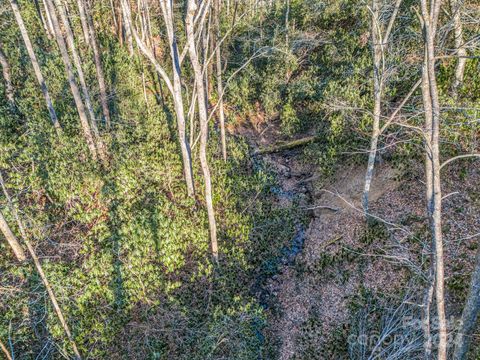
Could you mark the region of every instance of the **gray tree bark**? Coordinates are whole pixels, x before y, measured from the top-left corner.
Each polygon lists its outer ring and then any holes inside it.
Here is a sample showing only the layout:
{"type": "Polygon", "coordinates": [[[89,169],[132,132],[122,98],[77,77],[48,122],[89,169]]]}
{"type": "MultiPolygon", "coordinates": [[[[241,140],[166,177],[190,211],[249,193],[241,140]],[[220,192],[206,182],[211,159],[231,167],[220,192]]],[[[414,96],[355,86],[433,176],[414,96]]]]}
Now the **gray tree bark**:
{"type": "Polygon", "coordinates": [[[88,24],[87,19],[87,15],[85,7],[79,4],[81,0],[77,0],[77,4],[78,4],[80,18],[82,30],[86,44],[90,44],[90,33],[88,24]]]}
{"type": "Polygon", "coordinates": [[[10,105],[14,105],[14,92],[11,80],[11,75],[10,66],[6,56],[2,49],[2,44],[0,41],[0,66],[2,67],[2,71],[4,80],[5,88],[5,95],[10,105]]]}
{"type": "Polygon", "coordinates": [[[60,0],[54,0],[60,15],[61,20],[65,30],[66,34],[67,43],[71,53],[77,73],[86,107],[90,118],[90,122],[95,138],[97,150],[102,161],[106,161],[107,157],[105,146],[100,136],[93,106],[87,84],[86,83],[84,73],[82,67],[81,60],[79,56],[75,45],[74,36],[68,20],[66,11],[60,0]]]}
{"type": "Polygon", "coordinates": [[[205,86],[202,69],[199,61],[195,44],[194,19],[197,7],[194,0],[188,0],[188,5],[186,19],[185,23],[186,27],[189,55],[194,73],[197,90],[199,118],[200,118],[200,148],[199,153],[205,186],[205,197],[207,208],[212,254],[215,261],[218,262],[218,249],[216,223],[212,197],[211,176],[207,158],[208,124],[208,117],[206,105],[205,86]]]}
{"type": "Polygon", "coordinates": [[[48,26],[44,16],[43,15],[42,10],[38,1],[39,0],[34,0],[35,8],[36,6],[37,13],[41,21],[43,27],[50,40],[51,38],[51,34],[50,34],[48,26]]]}
{"type": "Polygon", "coordinates": [[[365,178],[365,183],[362,200],[362,205],[366,215],[368,218],[369,208],[369,193],[373,176],[374,165],[376,156],[378,140],[380,129],[381,103],[383,86],[383,78],[381,69],[382,55],[383,49],[382,49],[379,19],[379,7],[378,0],[373,0],[372,5],[372,23],[371,30],[372,42],[373,64],[374,90],[373,127],[371,139],[370,150],[368,159],[367,170],[365,178]]]}
{"type": "Polygon", "coordinates": [[[453,358],[456,360],[462,360],[466,359],[472,338],[472,334],[473,334],[477,324],[478,315],[480,310],[480,250],[477,254],[475,267],[471,278],[470,287],[466,302],[462,314],[460,326],[456,337],[454,354],[453,358]]]}
{"type": "Polygon", "coordinates": [[[456,97],[458,96],[458,91],[463,83],[466,61],[466,57],[467,53],[465,48],[463,36],[463,26],[461,16],[461,12],[463,5],[463,0],[452,0],[452,6],[454,29],[454,42],[456,53],[458,58],[455,70],[455,77],[453,85],[453,96],[456,97]]]}
{"type": "Polygon", "coordinates": [[[12,232],[5,219],[1,211],[0,212],[0,229],[3,234],[5,237],[16,257],[19,262],[22,262],[26,260],[26,256],[24,251],[20,244],[12,232]]]}
{"type": "Polygon", "coordinates": [[[108,103],[107,90],[103,69],[100,52],[98,44],[94,25],[93,21],[88,4],[85,0],[77,0],[78,7],[85,13],[89,35],[90,43],[92,47],[99,88],[101,107],[102,105],[102,111],[106,127],[109,128],[111,123],[110,113],[108,103]]]}
{"type": "Polygon", "coordinates": [[[92,128],[96,136],[98,136],[98,130],[95,117],[93,105],[91,99],[88,88],[86,84],[85,78],[81,64],[81,61],[77,51],[72,30],[70,26],[64,6],[60,0],[54,0],[56,7],[58,10],[66,35],[67,44],[73,59],[74,64],[76,69],[85,103],[90,119],[92,128]]]}
{"type": "Polygon", "coordinates": [[[173,19],[173,11],[171,2],[167,0],[161,0],[160,3],[167,31],[167,36],[170,47],[170,55],[172,63],[173,73],[173,81],[172,94],[174,102],[174,106],[177,119],[177,125],[180,145],[182,154],[184,171],[187,187],[188,196],[194,196],[195,192],[191,156],[191,150],[186,131],[186,123],[183,100],[182,79],[182,75],[177,40],[174,28],[173,19]]]}
{"type": "Polygon", "coordinates": [[[431,153],[432,194],[433,198],[431,202],[432,206],[430,219],[431,227],[432,239],[435,245],[435,294],[437,309],[439,338],[438,351],[438,360],[447,360],[447,329],[445,307],[444,280],[444,264],[443,245],[442,222],[442,196],[440,172],[441,165],[439,143],[440,145],[440,108],[435,69],[435,37],[438,18],[440,10],[441,0],[434,1],[430,5],[430,10],[426,0],[421,0],[421,9],[424,26],[426,57],[426,70],[428,77],[428,85],[430,93],[430,100],[432,112],[431,147],[430,155],[431,153]]]}
{"type": "MultiPolygon", "coordinates": [[[[428,218],[431,219],[433,211],[433,175],[432,152],[432,127],[433,117],[430,93],[428,71],[428,56],[426,48],[424,50],[424,60],[422,66],[421,90],[422,94],[425,121],[424,122],[424,134],[425,164],[426,206],[428,218]]],[[[433,348],[430,319],[430,313],[435,281],[434,279],[435,267],[435,259],[434,255],[435,249],[435,244],[432,240],[430,243],[431,261],[429,272],[430,277],[430,282],[426,291],[428,295],[424,309],[425,322],[424,335],[424,347],[425,359],[428,360],[432,358],[432,346],[433,348]]],[[[426,26],[422,21],[422,29],[426,26]]]]}
{"type": "Polygon", "coordinates": [[[179,136],[179,140],[182,156],[184,175],[187,187],[187,192],[190,197],[194,197],[195,193],[192,166],[190,145],[186,136],[186,126],[182,93],[181,72],[176,39],[173,28],[173,13],[171,7],[170,1],[160,1],[160,3],[167,30],[167,36],[169,40],[173,71],[173,84],[163,67],[159,64],[151,50],[142,42],[135,28],[131,24],[132,20],[130,6],[126,0],[121,0],[122,11],[124,20],[128,23],[137,45],[142,53],[144,54],[154,67],[158,74],[165,82],[169,91],[172,95],[177,121],[177,128],[179,136]]]}
{"type": "Polygon", "coordinates": [[[131,3],[127,2],[125,3],[128,7],[128,16],[130,16],[128,19],[124,19],[123,23],[125,35],[125,37],[127,44],[130,56],[132,56],[134,51],[133,44],[133,36],[132,21],[130,14],[130,4],[131,3]]]}
{"type": "Polygon", "coordinates": [[[97,150],[91,128],[87,117],[86,112],[75,77],[73,69],[65,42],[61,32],[58,20],[52,0],[45,0],[47,5],[47,10],[52,21],[54,33],[66,71],[68,81],[80,119],[82,130],[92,157],[96,160],[99,154],[97,150]]]}
{"type": "Polygon", "coordinates": [[[372,22],[371,26],[372,42],[373,73],[374,81],[374,104],[373,113],[372,134],[370,142],[370,147],[366,174],[364,188],[362,196],[362,205],[368,219],[369,205],[369,194],[374,171],[375,162],[377,151],[379,137],[381,133],[380,125],[382,100],[384,89],[384,76],[383,61],[388,44],[389,38],[401,4],[402,0],[396,0],[395,6],[384,34],[382,32],[380,21],[380,5],[379,0],[373,0],[371,9],[372,15],[372,22]]]}
{"type": "Polygon", "coordinates": [[[45,9],[46,16],[47,34],[50,39],[53,37],[54,37],[54,33],[52,21],[48,10],[47,7],[46,0],[43,0],[43,4],[45,9]]]}
{"type": "Polygon", "coordinates": [[[55,111],[51,99],[45,80],[43,76],[36,56],[22,17],[16,0],[10,0],[10,2],[16,21],[18,25],[31,62],[34,69],[34,72],[41,89],[44,96],[51,120],[58,134],[61,133],[61,127],[59,122],[55,111]]]}
{"type": "Polygon", "coordinates": [[[223,95],[224,91],[223,86],[222,71],[221,46],[219,42],[221,41],[220,22],[220,0],[215,0],[215,9],[214,19],[216,42],[215,52],[216,62],[216,71],[217,89],[219,105],[218,109],[219,113],[220,131],[221,136],[222,152],[223,158],[225,162],[227,159],[226,135],[225,126],[225,119],[224,108],[223,95]]]}

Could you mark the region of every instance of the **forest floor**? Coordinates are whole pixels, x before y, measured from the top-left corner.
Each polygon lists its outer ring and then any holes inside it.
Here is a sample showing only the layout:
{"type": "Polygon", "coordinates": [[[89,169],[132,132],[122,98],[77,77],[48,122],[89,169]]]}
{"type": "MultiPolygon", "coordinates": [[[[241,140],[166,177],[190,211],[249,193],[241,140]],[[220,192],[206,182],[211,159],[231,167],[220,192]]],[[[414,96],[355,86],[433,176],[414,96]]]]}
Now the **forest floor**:
{"type": "MultiPolygon", "coordinates": [[[[366,304],[365,293],[388,297],[397,296],[400,303],[407,287],[424,288],[420,279],[429,255],[425,251],[428,240],[428,227],[425,216],[421,162],[409,169],[401,171],[383,163],[377,165],[370,195],[371,211],[379,217],[379,226],[368,228],[360,205],[366,166],[344,163],[329,180],[321,177],[315,167],[302,161],[302,148],[260,155],[276,174],[281,191],[276,195],[276,206],[289,208],[293,205],[307,217],[307,227],[298,229],[291,247],[283,260],[277,273],[268,280],[263,290],[266,294],[269,317],[267,336],[275,345],[278,360],[303,359],[347,358],[348,348],[345,340],[352,328],[356,312],[366,304]]],[[[447,287],[449,291],[448,312],[458,316],[464,299],[477,247],[473,235],[480,233],[480,218],[474,214],[480,209],[479,193],[480,175],[478,168],[470,165],[468,173],[461,176],[459,169],[452,169],[445,178],[444,194],[457,191],[445,201],[445,225],[449,230],[446,234],[447,287]]],[[[282,137],[274,125],[259,128],[245,123],[238,132],[248,140],[254,149],[262,149],[278,142],[282,137]]]]}

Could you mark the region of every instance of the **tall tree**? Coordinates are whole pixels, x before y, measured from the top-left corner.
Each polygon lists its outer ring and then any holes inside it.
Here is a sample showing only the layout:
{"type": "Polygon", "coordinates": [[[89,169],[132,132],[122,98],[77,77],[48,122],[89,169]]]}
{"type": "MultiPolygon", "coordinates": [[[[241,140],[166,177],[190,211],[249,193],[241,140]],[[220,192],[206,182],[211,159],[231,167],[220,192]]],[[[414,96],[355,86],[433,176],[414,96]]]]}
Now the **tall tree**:
{"type": "Polygon", "coordinates": [[[467,54],[464,42],[463,29],[463,25],[461,16],[464,0],[451,0],[451,11],[453,16],[454,36],[454,44],[456,52],[457,58],[457,62],[455,70],[455,77],[453,85],[453,93],[454,97],[458,97],[458,91],[461,86],[463,82],[466,62],[466,56],[467,54]]]}
{"type": "Polygon", "coordinates": [[[103,69],[101,57],[94,24],[90,9],[87,2],[84,0],[77,0],[77,4],[81,12],[85,14],[89,36],[90,44],[92,48],[93,52],[96,71],[98,84],[99,84],[100,101],[101,103],[104,120],[107,128],[109,128],[111,124],[110,113],[108,104],[107,89],[103,69]]]}
{"type": "Polygon", "coordinates": [[[214,19],[215,35],[216,39],[215,44],[215,54],[216,76],[218,99],[219,104],[218,109],[218,114],[220,125],[220,129],[222,149],[222,155],[225,162],[227,159],[226,135],[225,126],[225,118],[223,96],[224,91],[223,86],[222,66],[221,49],[221,40],[220,17],[221,13],[220,8],[220,0],[215,0],[214,7],[214,19]]]}
{"type": "Polygon", "coordinates": [[[47,32],[47,36],[51,39],[53,36],[54,38],[54,33],[53,26],[49,11],[48,12],[47,7],[46,0],[44,0],[42,1],[45,9],[46,16],[47,32]]]}
{"type": "Polygon", "coordinates": [[[82,3],[80,5],[81,0],[77,0],[77,2],[79,10],[80,20],[83,34],[85,41],[86,44],[90,44],[90,32],[87,20],[87,13],[85,8],[82,3]]]}
{"type": "Polygon", "coordinates": [[[447,329],[445,309],[444,274],[443,238],[442,229],[442,195],[440,171],[441,167],[440,156],[440,107],[435,68],[435,43],[437,24],[440,11],[441,0],[431,1],[429,5],[426,0],[421,0],[421,11],[424,30],[426,65],[423,67],[424,75],[428,80],[428,97],[424,97],[430,105],[432,113],[431,120],[431,129],[426,129],[427,135],[431,131],[430,145],[430,149],[427,149],[427,155],[431,159],[426,163],[432,167],[427,169],[427,177],[431,175],[431,185],[431,190],[427,188],[427,200],[431,204],[430,217],[431,232],[435,250],[435,295],[438,320],[439,341],[438,346],[438,360],[447,360],[447,329]],[[432,197],[430,202],[428,198],[432,197]]]}
{"type": "Polygon", "coordinates": [[[52,21],[53,29],[54,33],[60,52],[64,64],[68,82],[72,93],[79,117],[84,137],[91,154],[94,159],[97,159],[98,153],[95,143],[91,128],[89,123],[84,104],[82,100],[78,86],[76,82],[74,72],[65,42],[61,32],[59,23],[52,0],[45,0],[47,5],[47,11],[49,14],[52,21]]]}
{"type": "MultiPolygon", "coordinates": [[[[134,51],[133,44],[133,34],[131,17],[127,18],[129,19],[124,19],[123,24],[123,29],[129,52],[129,53],[132,57],[134,51]]],[[[126,16],[130,16],[130,3],[129,1],[127,2],[128,8],[128,14],[124,13],[124,17],[126,16]]]]}
{"type": "MultiPolygon", "coordinates": [[[[164,68],[159,64],[151,50],[142,42],[134,26],[130,26],[134,38],[140,50],[151,63],[158,74],[166,84],[169,91],[172,96],[177,122],[177,128],[183,163],[183,167],[188,196],[194,197],[195,191],[192,167],[191,150],[186,131],[185,111],[183,101],[182,76],[180,60],[173,23],[173,11],[171,2],[167,0],[161,0],[160,3],[167,31],[167,37],[169,41],[170,53],[172,61],[173,80],[172,81],[164,68]]],[[[123,18],[131,25],[131,12],[129,4],[126,0],[121,0],[122,10],[124,14],[123,18]]]]}
{"type": "Polygon", "coordinates": [[[18,25],[25,45],[31,62],[34,69],[34,72],[41,89],[46,102],[50,117],[53,124],[58,134],[61,132],[61,127],[54,109],[48,89],[44,78],[41,71],[40,67],[27,31],[22,17],[20,11],[18,4],[16,0],[10,0],[10,4],[12,8],[16,21],[18,25]]]}
{"type": "Polygon", "coordinates": [[[372,0],[371,11],[372,16],[371,27],[373,68],[373,72],[374,86],[373,85],[374,101],[372,131],[368,162],[362,199],[362,205],[367,217],[369,209],[369,195],[371,184],[373,178],[374,166],[376,158],[379,138],[381,131],[380,127],[382,100],[385,83],[384,75],[385,65],[384,61],[390,37],[402,0],[396,0],[395,5],[389,20],[387,28],[384,31],[381,22],[381,11],[380,0],[372,0]]]}
{"type": "MultiPolygon", "coordinates": [[[[56,7],[58,10],[66,36],[67,44],[71,54],[72,54],[73,61],[78,77],[81,88],[82,93],[88,113],[90,120],[91,126],[94,133],[97,138],[97,142],[100,141],[98,138],[99,137],[96,119],[95,117],[94,108],[91,100],[90,93],[87,86],[82,66],[81,61],[76,48],[74,36],[68,20],[66,11],[64,5],[61,0],[54,0],[56,7]]],[[[99,146],[99,149],[104,147],[99,146]]]]}
{"type": "Polygon", "coordinates": [[[68,47],[71,53],[81,88],[84,101],[90,120],[91,127],[94,133],[97,150],[101,159],[105,162],[107,157],[105,146],[100,136],[94,109],[90,95],[90,92],[86,83],[85,77],[82,66],[80,57],[76,48],[74,35],[69,22],[64,4],[62,4],[61,0],[54,0],[57,8],[59,12],[63,27],[65,30],[68,47]]]}
{"type": "Polygon", "coordinates": [[[34,0],[35,7],[37,11],[37,13],[41,21],[43,27],[49,39],[51,39],[51,35],[46,21],[39,3],[38,0],[34,0]]]}
{"type": "Polygon", "coordinates": [[[214,261],[218,261],[218,248],[216,222],[212,197],[212,193],[211,176],[207,156],[208,126],[208,116],[206,104],[205,86],[202,68],[198,56],[195,43],[194,22],[194,18],[197,10],[197,6],[194,0],[188,0],[188,5],[186,19],[185,23],[186,27],[187,39],[190,59],[195,77],[195,82],[197,90],[199,119],[200,119],[200,145],[199,154],[205,185],[205,197],[209,223],[211,246],[214,261]]]}
{"type": "MultiPolygon", "coordinates": [[[[425,172],[426,206],[428,218],[431,219],[433,211],[433,170],[431,148],[432,150],[432,127],[433,117],[428,72],[428,57],[427,50],[425,47],[424,52],[424,59],[422,65],[422,70],[421,89],[423,102],[424,118],[424,131],[425,167],[424,165],[425,172]]],[[[435,281],[434,282],[433,275],[435,272],[435,260],[434,256],[435,246],[435,241],[430,242],[431,261],[428,280],[429,282],[426,292],[426,302],[424,305],[425,329],[425,339],[424,343],[425,357],[427,360],[431,359],[432,351],[432,340],[430,322],[430,311],[435,281]]],[[[425,27],[422,19],[422,27],[425,27]]]]}

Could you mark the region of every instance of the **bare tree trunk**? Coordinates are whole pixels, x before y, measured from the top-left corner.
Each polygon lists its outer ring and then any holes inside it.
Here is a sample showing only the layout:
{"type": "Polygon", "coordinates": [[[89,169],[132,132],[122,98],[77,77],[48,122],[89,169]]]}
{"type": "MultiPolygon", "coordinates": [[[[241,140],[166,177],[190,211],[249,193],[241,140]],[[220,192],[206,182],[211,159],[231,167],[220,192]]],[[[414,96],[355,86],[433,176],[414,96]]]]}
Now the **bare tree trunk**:
{"type": "Polygon", "coordinates": [[[180,65],[180,60],[177,42],[173,24],[173,10],[170,1],[166,0],[161,0],[160,3],[167,31],[167,36],[169,41],[173,72],[173,91],[172,93],[177,120],[177,126],[179,135],[179,139],[183,160],[184,174],[186,181],[188,195],[193,197],[195,192],[191,156],[191,150],[186,131],[186,124],[182,94],[182,85],[181,81],[182,77],[180,65]]]}
{"type": "MultiPolygon", "coordinates": [[[[120,9],[118,9],[117,14],[117,21],[118,25],[117,30],[117,35],[120,45],[123,46],[124,39],[123,38],[123,31],[124,27],[123,22],[123,17],[124,17],[122,9],[122,0],[118,0],[118,2],[120,5],[120,9]]],[[[116,0],[112,0],[114,1],[116,0]]]]}
{"type": "Polygon", "coordinates": [[[107,162],[107,156],[105,147],[99,133],[93,106],[88,88],[85,79],[84,73],[82,67],[80,58],[76,49],[73,33],[69,23],[65,9],[60,0],[54,0],[58,9],[66,34],[67,43],[71,52],[79,80],[82,91],[82,93],[91,122],[91,127],[95,136],[97,150],[102,161],[107,162]]]}
{"type": "Polygon", "coordinates": [[[22,262],[26,260],[26,257],[24,252],[20,244],[10,229],[1,211],[0,212],[0,229],[13,251],[16,257],[19,262],[22,262]]]}
{"type": "MultiPolygon", "coordinates": [[[[51,286],[43,270],[40,262],[36,254],[34,249],[30,243],[26,230],[14,205],[12,202],[5,185],[3,178],[0,172],[0,184],[7,201],[9,207],[17,223],[22,239],[27,247],[28,251],[34,262],[37,271],[40,276],[51,301],[58,318],[72,347],[76,359],[80,360],[81,356],[74,340],[71,332],[51,286]]],[[[11,236],[14,236],[10,231],[11,236]]],[[[2,215],[1,219],[3,219],[2,215]]]]}
{"type": "Polygon", "coordinates": [[[209,12],[208,15],[207,25],[203,24],[201,28],[201,34],[199,34],[201,38],[201,45],[198,58],[202,60],[201,67],[204,78],[205,99],[206,103],[206,108],[209,109],[209,94],[211,93],[212,79],[213,74],[212,67],[213,63],[210,61],[207,62],[209,56],[209,52],[211,43],[210,37],[211,33],[211,12],[209,12]]]}
{"type": "Polygon", "coordinates": [[[470,287],[465,306],[463,310],[460,324],[460,328],[456,337],[454,355],[454,360],[462,360],[466,359],[471,341],[471,339],[477,324],[477,320],[480,309],[480,251],[478,251],[474,270],[471,279],[470,287]]]}
{"type": "Polygon", "coordinates": [[[455,71],[455,77],[453,85],[453,96],[456,97],[458,96],[458,91],[461,86],[463,82],[465,68],[466,62],[466,57],[467,53],[464,45],[463,34],[463,26],[461,16],[461,12],[463,4],[463,0],[452,0],[452,7],[454,27],[454,41],[456,53],[458,57],[457,63],[455,71]]]}
{"type": "Polygon", "coordinates": [[[61,33],[60,28],[53,4],[51,0],[46,0],[47,6],[47,10],[52,20],[56,40],[64,63],[69,85],[72,93],[79,116],[85,139],[91,154],[94,159],[97,159],[98,155],[91,129],[88,120],[83,102],[75,78],[72,66],[67,49],[64,39],[61,33]]]}
{"type": "Polygon", "coordinates": [[[148,0],[144,0],[142,1],[143,5],[145,14],[145,22],[146,28],[145,30],[147,34],[147,38],[148,42],[147,44],[153,52],[154,47],[152,39],[152,30],[150,14],[150,8],[148,4],[148,0]]]}
{"type": "Polygon", "coordinates": [[[176,115],[180,146],[182,155],[184,174],[187,187],[187,192],[190,197],[193,197],[195,193],[192,166],[190,145],[186,133],[186,126],[182,93],[181,72],[177,44],[173,28],[173,15],[170,2],[164,0],[160,2],[167,30],[167,35],[169,40],[173,71],[173,84],[163,67],[158,63],[154,55],[140,39],[135,29],[131,24],[131,12],[129,4],[126,0],[121,0],[121,4],[124,21],[129,24],[133,36],[140,50],[147,58],[151,62],[158,74],[165,82],[169,91],[172,95],[176,115]]]}
{"type": "Polygon", "coordinates": [[[2,49],[2,44],[0,41],[0,64],[2,68],[3,78],[4,78],[5,90],[5,95],[9,103],[13,106],[14,104],[14,92],[11,80],[11,75],[9,63],[2,49]]]}
{"type": "Polygon", "coordinates": [[[42,10],[39,4],[38,0],[34,0],[34,4],[43,27],[50,40],[51,38],[51,34],[50,34],[48,26],[44,16],[43,15],[42,10]]]}
{"type": "Polygon", "coordinates": [[[52,21],[48,10],[47,7],[46,0],[43,0],[43,4],[45,9],[46,17],[47,30],[47,34],[50,39],[53,37],[54,37],[54,33],[52,21]]]}
{"type": "Polygon", "coordinates": [[[374,87],[374,101],[373,116],[372,133],[367,168],[363,193],[362,198],[362,205],[368,220],[369,204],[369,193],[373,176],[379,137],[382,132],[380,128],[381,112],[382,99],[384,90],[384,66],[383,61],[388,44],[389,38],[399,10],[402,0],[396,0],[395,6],[384,34],[382,34],[380,19],[380,7],[379,0],[372,0],[372,26],[371,30],[372,36],[372,48],[374,87]]]}
{"type": "MultiPolygon", "coordinates": [[[[133,55],[133,43],[131,17],[127,18],[129,19],[124,19],[123,24],[125,33],[125,37],[127,42],[128,49],[131,56],[133,55]]],[[[130,5],[128,0],[125,4],[128,6],[129,12],[128,10],[128,15],[130,15],[130,5]]]]}
{"type": "Polygon", "coordinates": [[[227,159],[226,136],[225,127],[225,119],[224,108],[223,95],[224,91],[223,86],[222,72],[221,47],[219,41],[221,41],[220,24],[220,0],[215,0],[215,10],[214,19],[216,42],[215,40],[216,71],[217,89],[219,105],[219,117],[221,137],[222,151],[224,161],[228,160],[227,159]]]}
{"type": "Polygon", "coordinates": [[[426,71],[427,70],[432,112],[432,134],[431,141],[432,181],[433,197],[432,201],[431,224],[432,237],[435,244],[435,287],[439,333],[438,356],[439,360],[447,360],[447,330],[445,308],[444,281],[444,265],[442,223],[442,197],[440,171],[441,166],[439,145],[440,139],[440,108],[437,84],[435,70],[435,44],[434,46],[437,19],[440,10],[441,0],[437,0],[431,4],[431,16],[428,7],[427,0],[421,0],[421,7],[425,33],[425,43],[427,59],[426,71]]]}
{"type": "Polygon", "coordinates": [[[190,127],[190,131],[189,138],[190,144],[194,144],[195,132],[195,121],[196,105],[197,99],[196,90],[196,86],[194,83],[194,88],[192,93],[190,105],[188,113],[188,118],[190,127]]]}
{"type": "Polygon", "coordinates": [[[0,341],[0,347],[3,352],[4,353],[7,360],[13,360],[11,355],[7,348],[3,343],[4,342],[0,341]]]}
{"type": "Polygon", "coordinates": [[[109,128],[111,124],[110,112],[109,110],[108,101],[105,78],[102,65],[100,52],[96,36],[95,29],[93,21],[88,4],[85,0],[77,0],[78,7],[83,9],[83,11],[85,14],[90,37],[90,43],[92,47],[94,58],[95,65],[99,87],[100,99],[103,114],[106,127],[109,128]]]}
{"type": "MultiPolygon", "coordinates": [[[[88,25],[87,21],[87,17],[85,9],[83,6],[77,6],[79,7],[79,11],[82,29],[84,37],[86,44],[90,44],[90,34],[88,25]]],[[[59,6],[60,4],[56,5],[59,6]]],[[[77,1],[80,2],[80,0],[77,1]]]]}
{"type": "Polygon", "coordinates": [[[17,23],[20,29],[21,34],[24,42],[34,70],[35,75],[40,86],[45,99],[51,120],[58,134],[61,132],[61,127],[58,121],[58,119],[52,103],[48,88],[42,74],[31,42],[22,17],[16,0],[9,0],[17,23]]]}
{"type": "Polygon", "coordinates": [[[290,0],[286,0],[286,4],[285,19],[285,41],[287,48],[289,45],[289,24],[290,6],[290,0]]]}
{"type": "Polygon", "coordinates": [[[205,197],[209,222],[211,246],[214,260],[218,263],[218,248],[215,217],[212,198],[212,194],[211,177],[207,157],[208,125],[208,117],[206,105],[204,80],[200,63],[198,57],[195,44],[194,23],[194,18],[197,7],[194,0],[188,0],[188,6],[185,24],[186,24],[187,39],[190,58],[195,77],[196,86],[197,86],[198,107],[200,122],[201,133],[200,138],[200,147],[199,154],[205,185],[205,197]]]}
{"type": "Polygon", "coordinates": [[[434,290],[433,267],[433,262],[432,262],[428,277],[429,283],[427,288],[425,292],[423,304],[423,316],[422,323],[424,338],[424,360],[430,360],[432,357],[432,344],[431,323],[430,318],[431,306],[433,298],[434,290]]]}
{"type": "Polygon", "coordinates": [[[363,208],[368,219],[369,207],[369,194],[373,173],[378,141],[380,130],[381,104],[383,85],[383,75],[380,68],[382,60],[382,49],[379,19],[379,7],[378,0],[373,0],[372,5],[372,29],[371,27],[372,39],[373,65],[374,89],[373,129],[372,132],[371,142],[364,188],[362,200],[363,208]]]}
{"type": "Polygon", "coordinates": [[[113,21],[115,32],[118,33],[119,26],[118,25],[116,11],[115,7],[114,2],[113,0],[109,0],[111,10],[113,21]]]}
{"type": "MultiPolygon", "coordinates": [[[[432,152],[432,121],[433,116],[429,84],[428,69],[428,57],[427,50],[425,47],[424,54],[424,60],[422,66],[422,73],[421,86],[425,120],[424,125],[425,157],[425,164],[426,206],[428,217],[431,220],[433,209],[433,175],[432,152]]],[[[435,258],[434,254],[435,250],[435,241],[430,242],[431,261],[429,273],[432,276],[431,283],[428,288],[429,303],[427,307],[424,309],[427,323],[425,325],[425,329],[429,331],[424,331],[425,340],[424,345],[425,359],[428,360],[432,358],[432,338],[430,320],[430,304],[432,300],[435,282],[434,278],[435,270],[435,258]]],[[[422,22],[423,29],[425,26],[422,22]]]]}

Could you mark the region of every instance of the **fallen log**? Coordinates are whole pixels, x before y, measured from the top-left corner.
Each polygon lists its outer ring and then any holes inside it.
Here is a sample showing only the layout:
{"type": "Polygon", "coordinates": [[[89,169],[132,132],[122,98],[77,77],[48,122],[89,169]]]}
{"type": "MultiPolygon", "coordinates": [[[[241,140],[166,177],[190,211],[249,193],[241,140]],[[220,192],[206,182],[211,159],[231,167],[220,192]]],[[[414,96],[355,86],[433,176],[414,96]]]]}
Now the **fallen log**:
{"type": "Polygon", "coordinates": [[[302,146],[306,145],[313,142],[317,139],[317,136],[309,136],[307,137],[286,142],[282,141],[267,147],[261,148],[254,153],[260,155],[265,154],[269,154],[291,149],[302,146]]]}

